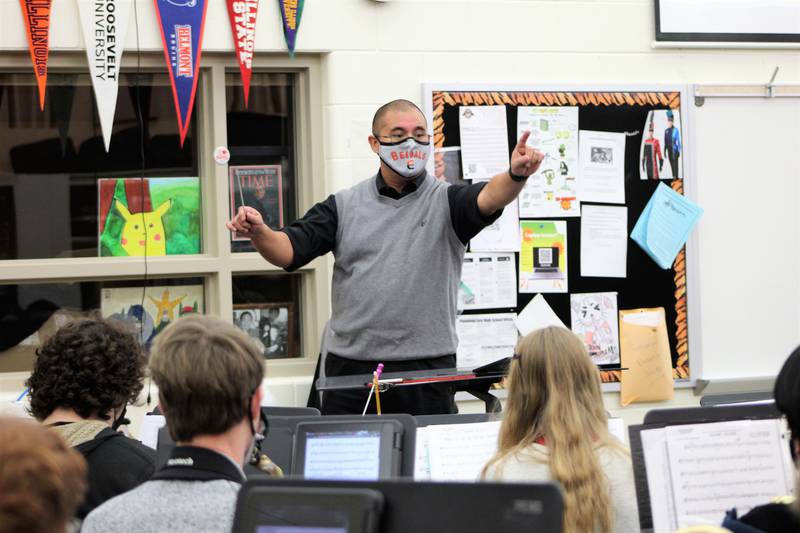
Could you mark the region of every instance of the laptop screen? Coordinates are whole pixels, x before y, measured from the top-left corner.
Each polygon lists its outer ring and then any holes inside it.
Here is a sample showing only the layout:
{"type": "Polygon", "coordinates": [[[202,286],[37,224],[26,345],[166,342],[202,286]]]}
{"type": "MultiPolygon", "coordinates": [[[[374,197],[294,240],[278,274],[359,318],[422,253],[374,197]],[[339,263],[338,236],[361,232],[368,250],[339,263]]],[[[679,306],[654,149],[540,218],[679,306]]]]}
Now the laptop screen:
{"type": "Polygon", "coordinates": [[[372,480],[379,479],[380,467],[381,433],[377,427],[375,430],[332,431],[306,433],[305,460],[305,466],[303,474],[306,479],[372,480]]]}
{"type": "Polygon", "coordinates": [[[556,247],[533,247],[534,263],[534,268],[540,268],[555,269],[559,267],[559,249],[556,247]]]}

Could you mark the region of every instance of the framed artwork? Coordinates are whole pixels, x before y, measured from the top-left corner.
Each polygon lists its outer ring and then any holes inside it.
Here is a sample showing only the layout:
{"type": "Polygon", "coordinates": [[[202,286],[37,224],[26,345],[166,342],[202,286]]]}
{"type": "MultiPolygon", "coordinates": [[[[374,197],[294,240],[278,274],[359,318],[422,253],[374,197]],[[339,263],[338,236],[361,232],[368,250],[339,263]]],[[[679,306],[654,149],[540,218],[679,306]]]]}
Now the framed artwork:
{"type": "MultiPolygon", "coordinates": [[[[229,167],[230,213],[231,219],[241,206],[245,205],[256,209],[261,215],[265,223],[271,228],[275,230],[283,227],[282,177],[280,165],[256,165],[254,166],[233,166],[229,167]]],[[[246,241],[250,239],[233,235],[232,240],[246,241]]]]}
{"type": "Polygon", "coordinates": [[[99,252],[100,257],[117,256],[157,256],[200,253],[201,226],[199,177],[182,178],[150,178],[98,179],[98,218],[99,252]]]}
{"type": "Polygon", "coordinates": [[[245,332],[254,339],[261,349],[266,359],[272,359],[292,357],[296,355],[294,343],[294,323],[293,303],[234,304],[233,317],[234,325],[245,332]]]}
{"type": "Polygon", "coordinates": [[[104,288],[101,292],[101,313],[104,318],[109,318],[130,324],[138,334],[143,345],[149,346],[155,336],[178,318],[186,314],[204,313],[204,285],[171,285],[169,286],[148,286],[144,290],[140,287],[104,288]]]}

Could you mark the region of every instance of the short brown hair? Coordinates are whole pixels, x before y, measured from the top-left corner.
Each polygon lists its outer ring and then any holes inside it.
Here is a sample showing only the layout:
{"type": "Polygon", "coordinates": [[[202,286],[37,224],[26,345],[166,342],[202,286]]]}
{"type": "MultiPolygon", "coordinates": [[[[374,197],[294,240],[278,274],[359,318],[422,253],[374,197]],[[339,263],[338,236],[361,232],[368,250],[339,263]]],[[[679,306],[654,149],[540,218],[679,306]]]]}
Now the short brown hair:
{"type": "Polygon", "coordinates": [[[186,442],[199,435],[216,435],[226,431],[248,416],[250,400],[260,385],[264,374],[264,357],[254,342],[246,333],[217,318],[199,315],[181,317],[156,337],[150,359],[150,369],[153,379],[159,388],[159,397],[171,436],[177,442],[186,442]]]}
{"type": "Polygon", "coordinates": [[[74,515],[78,506],[83,499],[86,487],[86,464],[81,454],[69,446],[58,434],[32,421],[0,417],[0,533],[41,533],[64,530],[74,515]]]}

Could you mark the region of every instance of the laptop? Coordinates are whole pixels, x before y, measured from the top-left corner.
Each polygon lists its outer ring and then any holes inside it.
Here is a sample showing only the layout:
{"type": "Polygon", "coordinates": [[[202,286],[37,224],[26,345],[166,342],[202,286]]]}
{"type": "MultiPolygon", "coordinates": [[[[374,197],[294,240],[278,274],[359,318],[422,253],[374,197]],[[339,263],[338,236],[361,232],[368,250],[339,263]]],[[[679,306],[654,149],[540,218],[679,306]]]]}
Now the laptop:
{"type": "Polygon", "coordinates": [[[533,270],[532,279],[547,280],[557,280],[564,279],[565,275],[559,268],[559,258],[560,256],[558,247],[538,247],[534,246],[532,250],[533,256],[533,270]]]}

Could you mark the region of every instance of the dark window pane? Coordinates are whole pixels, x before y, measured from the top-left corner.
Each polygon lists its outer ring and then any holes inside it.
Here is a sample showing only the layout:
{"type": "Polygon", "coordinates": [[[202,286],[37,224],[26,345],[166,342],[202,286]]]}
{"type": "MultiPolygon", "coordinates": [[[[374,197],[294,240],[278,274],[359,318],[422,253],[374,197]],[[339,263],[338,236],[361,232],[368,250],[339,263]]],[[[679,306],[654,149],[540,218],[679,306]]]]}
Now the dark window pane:
{"type": "Polygon", "coordinates": [[[9,285],[0,285],[0,372],[31,370],[38,342],[69,320],[96,313],[121,319],[137,330],[144,316],[144,329],[148,342],[152,340],[152,335],[164,329],[169,322],[188,312],[204,312],[204,278],[187,278],[148,279],[143,289],[142,280],[95,281],[9,285]]]}
{"type": "Polygon", "coordinates": [[[121,74],[110,151],[106,154],[89,75],[85,74],[52,74],[48,76],[47,98],[44,113],[39,109],[37,88],[33,74],[0,74],[0,161],[0,259],[28,259],[98,255],[98,179],[104,178],[198,176],[194,117],[182,150],[180,144],[171,88],[166,74],[121,74]]]}
{"type": "MultiPolygon", "coordinates": [[[[259,210],[267,223],[275,229],[287,224],[296,218],[296,186],[294,140],[294,76],[290,74],[270,73],[254,73],[252,77],[248,105],[245,109],[241,75],[237,71],[226,74],[227,127],[228,145],[230,152],[229,173],[232,208],[237,208],[243,203],[259,210]]],[[[249,240],[234,240],[232,244],[232,252],[254,251],[249,240]]]]}
{"type": "Polygon", "coordinates": [[[265,358],[271,358],[299,357],[301,353],[300,338],[300,276],[291,274],[275,274],[273,275],[235,275],[232,279],[234,315],[234,323],[249,334],[263,347],[265,358]]]}

